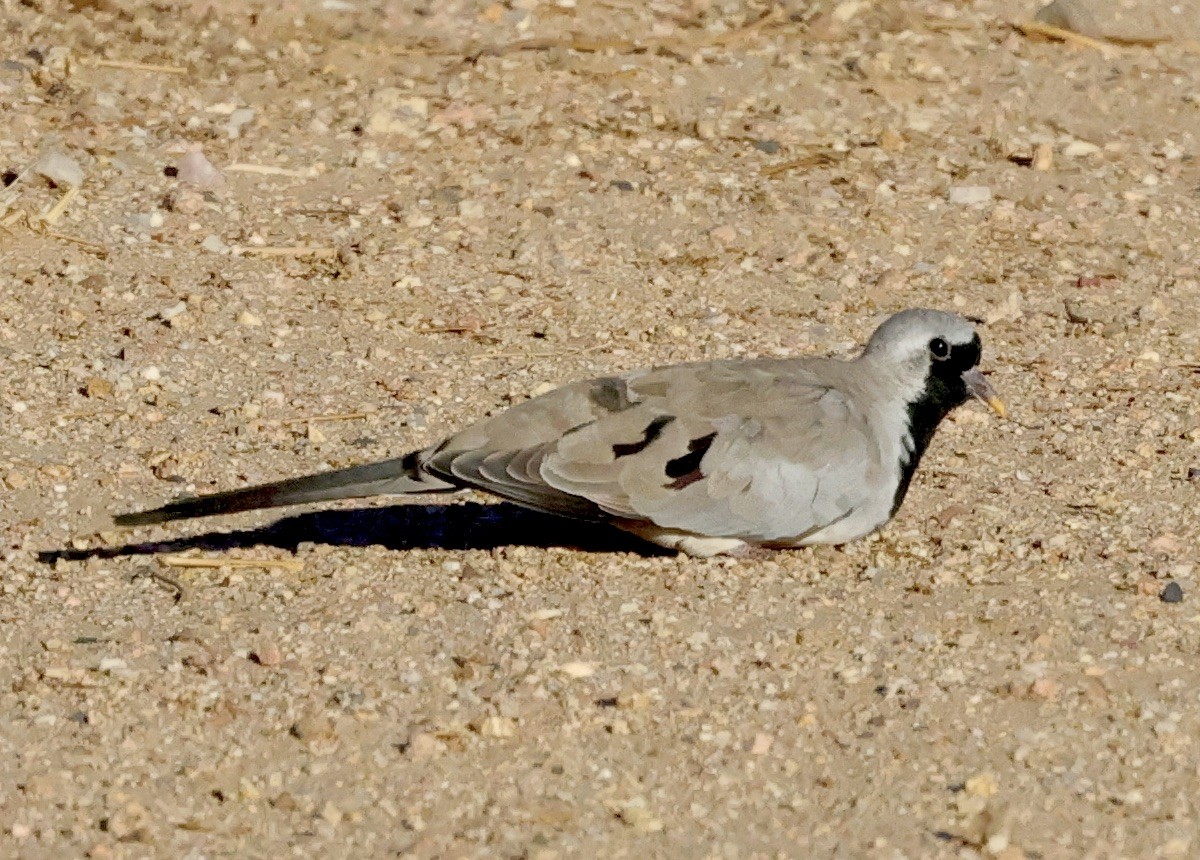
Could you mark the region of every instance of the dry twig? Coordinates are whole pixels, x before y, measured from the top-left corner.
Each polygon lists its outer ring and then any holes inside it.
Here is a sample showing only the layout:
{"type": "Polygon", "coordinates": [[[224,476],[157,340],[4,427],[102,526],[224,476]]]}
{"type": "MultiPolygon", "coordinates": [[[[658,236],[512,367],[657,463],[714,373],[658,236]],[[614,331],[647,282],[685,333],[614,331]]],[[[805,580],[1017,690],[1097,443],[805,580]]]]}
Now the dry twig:
{"type": "Polygon", "coordinates": [[[131,61],[104,59],[91,60],[91,65],[107,68],[135,71],[153,72],[182,75],[188,72],[188,68],[179,66],[131,61]]]}
{"type": "Polygon", "coordinates": [[[1115,45],[1066,29],[1035,20],[1028,20],[1014,25],[1015,28],[1027,36],[1036,35],[1063,42],[1097,50],[1109,57],[1118,55],[1121,51],[1115,45]]]}
{"type": "Polygon", "coordinates": [[[158,556],[159,562],[166,566],[184,568],[219,569],[224,567],[261,569],[278,568],[295,572],[303,570],[303,562],[298,560],[284,559],[212,558],[170,555],[158,556]]]}

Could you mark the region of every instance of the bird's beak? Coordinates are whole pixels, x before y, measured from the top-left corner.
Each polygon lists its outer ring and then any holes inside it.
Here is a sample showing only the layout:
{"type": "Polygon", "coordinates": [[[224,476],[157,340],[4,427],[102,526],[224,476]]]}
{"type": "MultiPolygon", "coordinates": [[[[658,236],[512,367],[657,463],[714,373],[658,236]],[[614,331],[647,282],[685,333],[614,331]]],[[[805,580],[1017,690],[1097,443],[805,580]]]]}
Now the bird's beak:
{"type": "Polygon", "coordinates": [[[969,394],[986,404],[998,415],[1002,418],[1007,418],[1007,408],[992,386],[976,367],[962,373],[963,381],[969,394]]]}

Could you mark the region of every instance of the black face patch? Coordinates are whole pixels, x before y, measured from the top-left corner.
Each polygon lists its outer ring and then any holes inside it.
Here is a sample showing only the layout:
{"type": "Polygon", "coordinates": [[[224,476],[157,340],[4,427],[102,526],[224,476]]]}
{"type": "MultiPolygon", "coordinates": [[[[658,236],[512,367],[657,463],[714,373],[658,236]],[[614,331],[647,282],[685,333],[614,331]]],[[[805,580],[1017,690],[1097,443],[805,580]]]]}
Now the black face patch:
{"type": "Polygon", "coordinates": [[[612,445],[612,449],[615,459],[639,453],[644,450],[658,438],[666,427],[675,420],[674,416],[665,415],[654,418],[643,431],[643,438],[637,442],[631,443],[620,443],[612,445]]]}
{"type": "MultiPolygon", "coordinates": [[[[982,356],[981,341],[977,333],[967,344],[950,344],[949,354],[940,360],[931,360],[929,371],[924,388],[920,396],[908,405],[908,421],[911,446],[907,458],[902,457],[900,464],[900,479],[893,502],[891,514],[895,514],[902,502],[921,458],[933,437],[937,427],[947,414],[970,397],[962,378],[964,372],[977,366],[982,356]]],[[[931,341],[931,357],[934,348],[931,341]]]]}
{"type": "Polygon", "coordinates": [[[709,449],[717,434],[716,432],[691,440],[688,444],[689,453],[668,461],[665,467],[666,476],[675,479],[663,486],[666,488],[677,490],[685,488],[705,477],[700,470],[701,461],[709,449]]]}

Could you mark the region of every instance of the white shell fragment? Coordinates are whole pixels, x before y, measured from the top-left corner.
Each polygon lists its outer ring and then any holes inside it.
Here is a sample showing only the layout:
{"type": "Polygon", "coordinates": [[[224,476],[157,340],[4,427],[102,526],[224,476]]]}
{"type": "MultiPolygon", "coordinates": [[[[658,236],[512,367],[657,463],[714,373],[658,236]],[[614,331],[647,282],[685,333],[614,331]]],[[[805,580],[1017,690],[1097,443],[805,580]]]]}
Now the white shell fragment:
{"type": "Polygon", "coordinates": [[[225,181],[223,175],[205,156],[200,150],[191,150],[181,160],[177,168],[177,177],[179,181],[201,188],[209,188],[221,186],[225,181]]]}
{"type": "Polygon", "coordinates": [[[61,188],[79,188],[84,180],[84,174],[82,168],[76,160],[58,151],[50,151],[42,155],[34,165],[34,172],[61,188]]]}

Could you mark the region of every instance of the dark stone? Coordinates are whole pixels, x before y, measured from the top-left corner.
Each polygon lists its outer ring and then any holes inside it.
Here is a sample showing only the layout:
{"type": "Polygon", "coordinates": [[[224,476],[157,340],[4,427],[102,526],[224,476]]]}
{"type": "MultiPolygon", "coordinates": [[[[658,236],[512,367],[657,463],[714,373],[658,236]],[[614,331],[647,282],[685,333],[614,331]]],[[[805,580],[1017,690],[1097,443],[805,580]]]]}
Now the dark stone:
{"type": "Polygon", "coordinates": [[[1171,603],[1169,604],[1179,603],[1183,600],[1184,594],[1182,588],[1178,582],[1172,581],[1167,583],[1160,593],[1160,600],[1165,603],[1171,603]]]}

